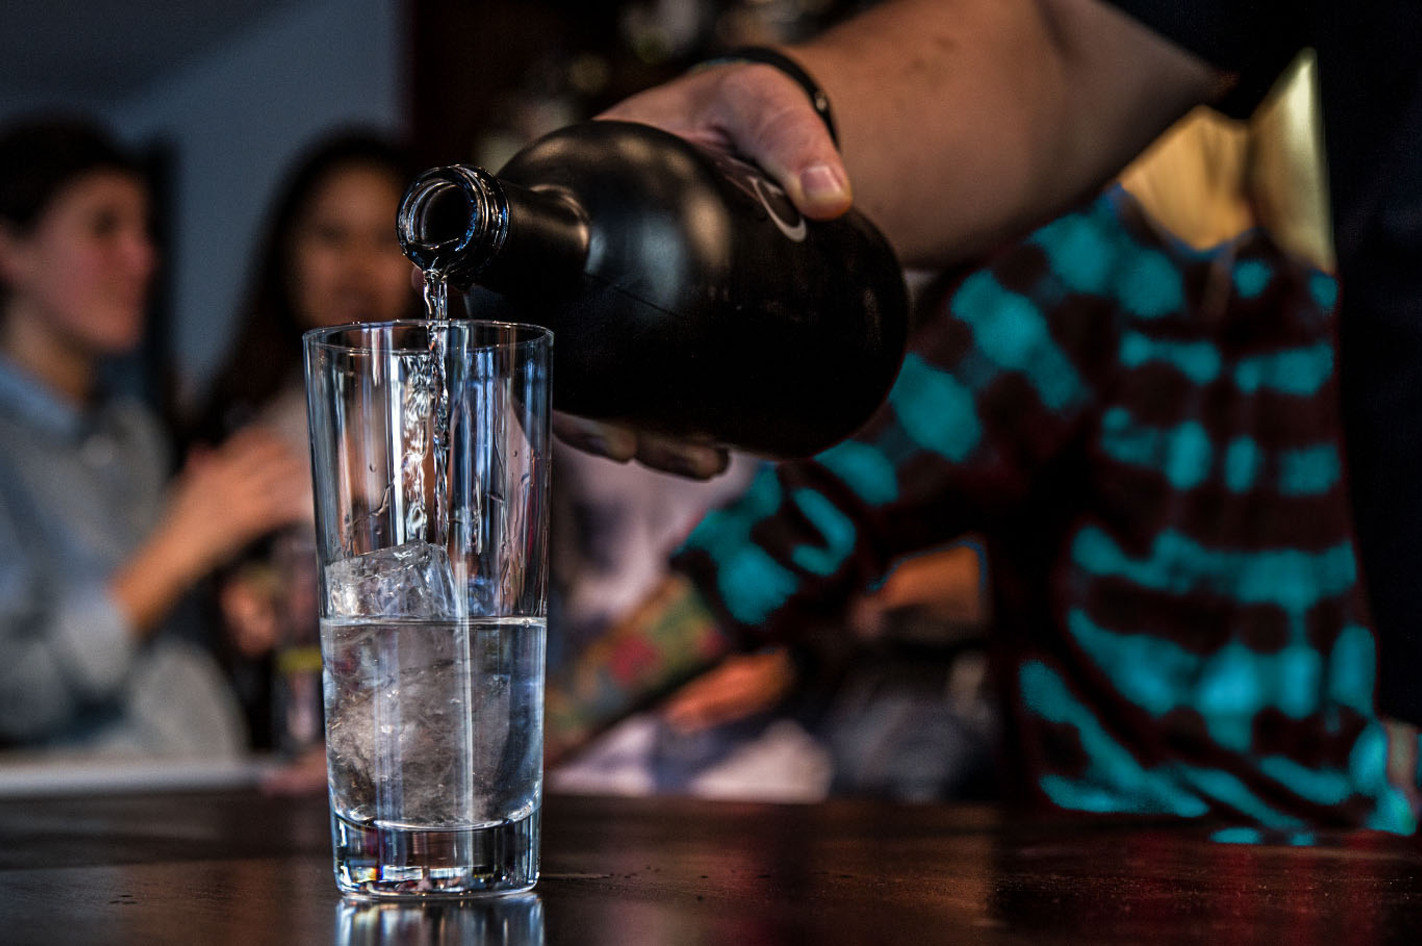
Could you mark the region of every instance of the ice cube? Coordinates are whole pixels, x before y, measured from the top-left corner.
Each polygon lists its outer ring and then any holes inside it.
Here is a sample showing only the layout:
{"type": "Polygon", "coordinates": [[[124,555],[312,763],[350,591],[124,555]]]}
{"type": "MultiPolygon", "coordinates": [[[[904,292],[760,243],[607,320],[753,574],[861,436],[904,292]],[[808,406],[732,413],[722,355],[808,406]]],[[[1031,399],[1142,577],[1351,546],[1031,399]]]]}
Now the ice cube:
{"type": "Polygon", "coordinates": [[[336,625],[329,625],[325,644],[328,655],[327,747],[333,803],[339,813],[355,821],[422,827],[446,827],[473,823],[479,802],[473,797],[469,697],[471,686],[467,629],[439,624],[401,627],[336,625]]]}
{"type": "Polygon", "coordinates": [[[463,597],[457,593],[457,586],[447,554],[443,548],[428,543],[413,542],[365,553],[332,563],[325,568],[329,616],[434,619],[456,619],[464,616],[463,597]]]}

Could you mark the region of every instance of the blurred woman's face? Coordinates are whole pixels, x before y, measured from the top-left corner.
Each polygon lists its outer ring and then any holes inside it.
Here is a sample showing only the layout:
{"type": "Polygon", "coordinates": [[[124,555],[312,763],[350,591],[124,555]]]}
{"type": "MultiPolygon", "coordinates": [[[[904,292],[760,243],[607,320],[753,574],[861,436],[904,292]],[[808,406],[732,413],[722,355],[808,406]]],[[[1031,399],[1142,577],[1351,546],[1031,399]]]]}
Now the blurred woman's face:
{"type": "Polygon", "coordinates": [[[142,181],[121,171],[100,170],[83,175],[59,191],[29,234],[8,235],[4,241],[3,274],[9,293],[6,317],[32,320],[43,331],[60,336],[63,343],[96,355],[121,353],[132,349],[141,338],[157,256],[150,232],[150,203],[142,181]]]}
{"type": "Polygon", "coordinates": [[[356,165],[336,171],[317,187],[293,232],[290,290],[299,319],[306,328],[365,321],[385,321],[409,315],[412,294],[411,265],[400,250],[395,235],[395,220],[402,193],[400,184],[380,169],[356,165]]]}

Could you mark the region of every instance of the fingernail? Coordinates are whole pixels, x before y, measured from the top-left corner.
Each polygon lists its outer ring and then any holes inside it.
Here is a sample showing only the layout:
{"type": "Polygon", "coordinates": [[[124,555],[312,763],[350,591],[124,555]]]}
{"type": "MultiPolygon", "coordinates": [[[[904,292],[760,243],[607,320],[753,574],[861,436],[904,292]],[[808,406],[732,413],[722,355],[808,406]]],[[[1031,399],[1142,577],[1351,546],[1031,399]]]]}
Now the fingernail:
{"type": "Polygon", "coordinates": [[[685,478],[696,479],[707,479],[711,474],[707,472],[703,464],[693,459],[681,456],[673,456],[662,464],[662,469],[685,478]]]}
{"type": "Polygon", "coordinates": [[[815,164],[801,171],[800,182],[806,198],[816,202],[831,202],[844,199],[847,189],[843,180],[834,168],[826,164],[815,164]]]}
{"type": "Polygon", "coordinates": [[[564,439],[581,451],[621,463],[629,461],[635,451],[635,441],[625,436],[620,436],[614,432],[595,433],[588,431],[573,431],[566,434],[564,439]]]}

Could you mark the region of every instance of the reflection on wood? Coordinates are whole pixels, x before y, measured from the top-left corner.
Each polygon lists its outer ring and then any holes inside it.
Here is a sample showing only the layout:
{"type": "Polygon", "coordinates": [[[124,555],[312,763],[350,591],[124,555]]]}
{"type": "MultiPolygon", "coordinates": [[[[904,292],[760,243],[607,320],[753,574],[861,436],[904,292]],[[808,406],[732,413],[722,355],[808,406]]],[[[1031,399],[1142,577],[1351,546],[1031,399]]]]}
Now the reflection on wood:
{"type": "Polygon", "coordinates": [[[1204,943],[1377,944],[1416,941],[1422,930],[1422,853],[1411,840],[1370,833],[1323,835],[1306,848],[1283,836],[1247,845],[1211,841],[1215,826],[1148,820],[1021,819],[992,809],[840,802],[809,806],[555,796],[546,803],[543,878],[530,898],[460,904],[362,905],[341,902],[332,881],[325,798],[277,799],[241,792],[35,799],[0,801],[0,928],[7,943],[480,943],[600,946],[820,943],[1204,943]]]}

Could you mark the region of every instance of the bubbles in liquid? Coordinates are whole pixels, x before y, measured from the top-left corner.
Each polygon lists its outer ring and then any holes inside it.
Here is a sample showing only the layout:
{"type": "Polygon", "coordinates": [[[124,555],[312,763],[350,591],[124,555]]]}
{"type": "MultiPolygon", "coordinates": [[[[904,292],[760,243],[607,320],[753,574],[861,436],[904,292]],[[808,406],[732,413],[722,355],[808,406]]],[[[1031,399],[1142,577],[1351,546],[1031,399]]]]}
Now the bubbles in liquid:
{"type": "Polygon", "coordinates": [[[443,322],[448,320],[448,284],[443,274],[433,268],[424,273],[423,297],[425,302],[426,316],[431,322],[443,322]]]}
{"type": "MultiPolygon", "coordinates": [[[[425,464],[433,446],[433,529],[427,537],[433,544],[445,546],[448,534],[447,444],[445,434],[449,418],[449,396],[445,375],[447,336],[442,332],[430,332],[428,356],[412,359],[410,384],[406,388],[402,412],[403,435],[401,473],[405,502],[405,534],[408,540],[425,539],[430,515],[426,508],[425,464]]],[[[448,322],[447,284],[442,273],[427,270],[424,283],[424,297],[427,318],[433,325],[448,322]]]]}
{"type": "Polygon", "coordinates": [[[405,494],[405,526],[407,539],[415,540],[425,536],[426,521],[424,464],[429,451],[430,372],[424,358],[420,358],[411,367],[413,374],[410,384],[406,387],[402,407],[402,449],[401,475],[405,494]]]}
{"type": "MultiPolygon", "coordinates": [[[[432,363],[431,381],[435,392],[433,425],[435,526],[434,542],[442,546],[446,544],[448,537],[449,514],[448,505],[447,431],[449,423],[450,399],[446,375],[448,337],[446,332],[431,332],[430,347],[430,359],[432,363]]],[[[437,325],[447,322],[447,285],[441,276],[436,276],[437,284],[431,301],[427,275],[427,305],[430,305],[429,320],[437,325]]]]}

